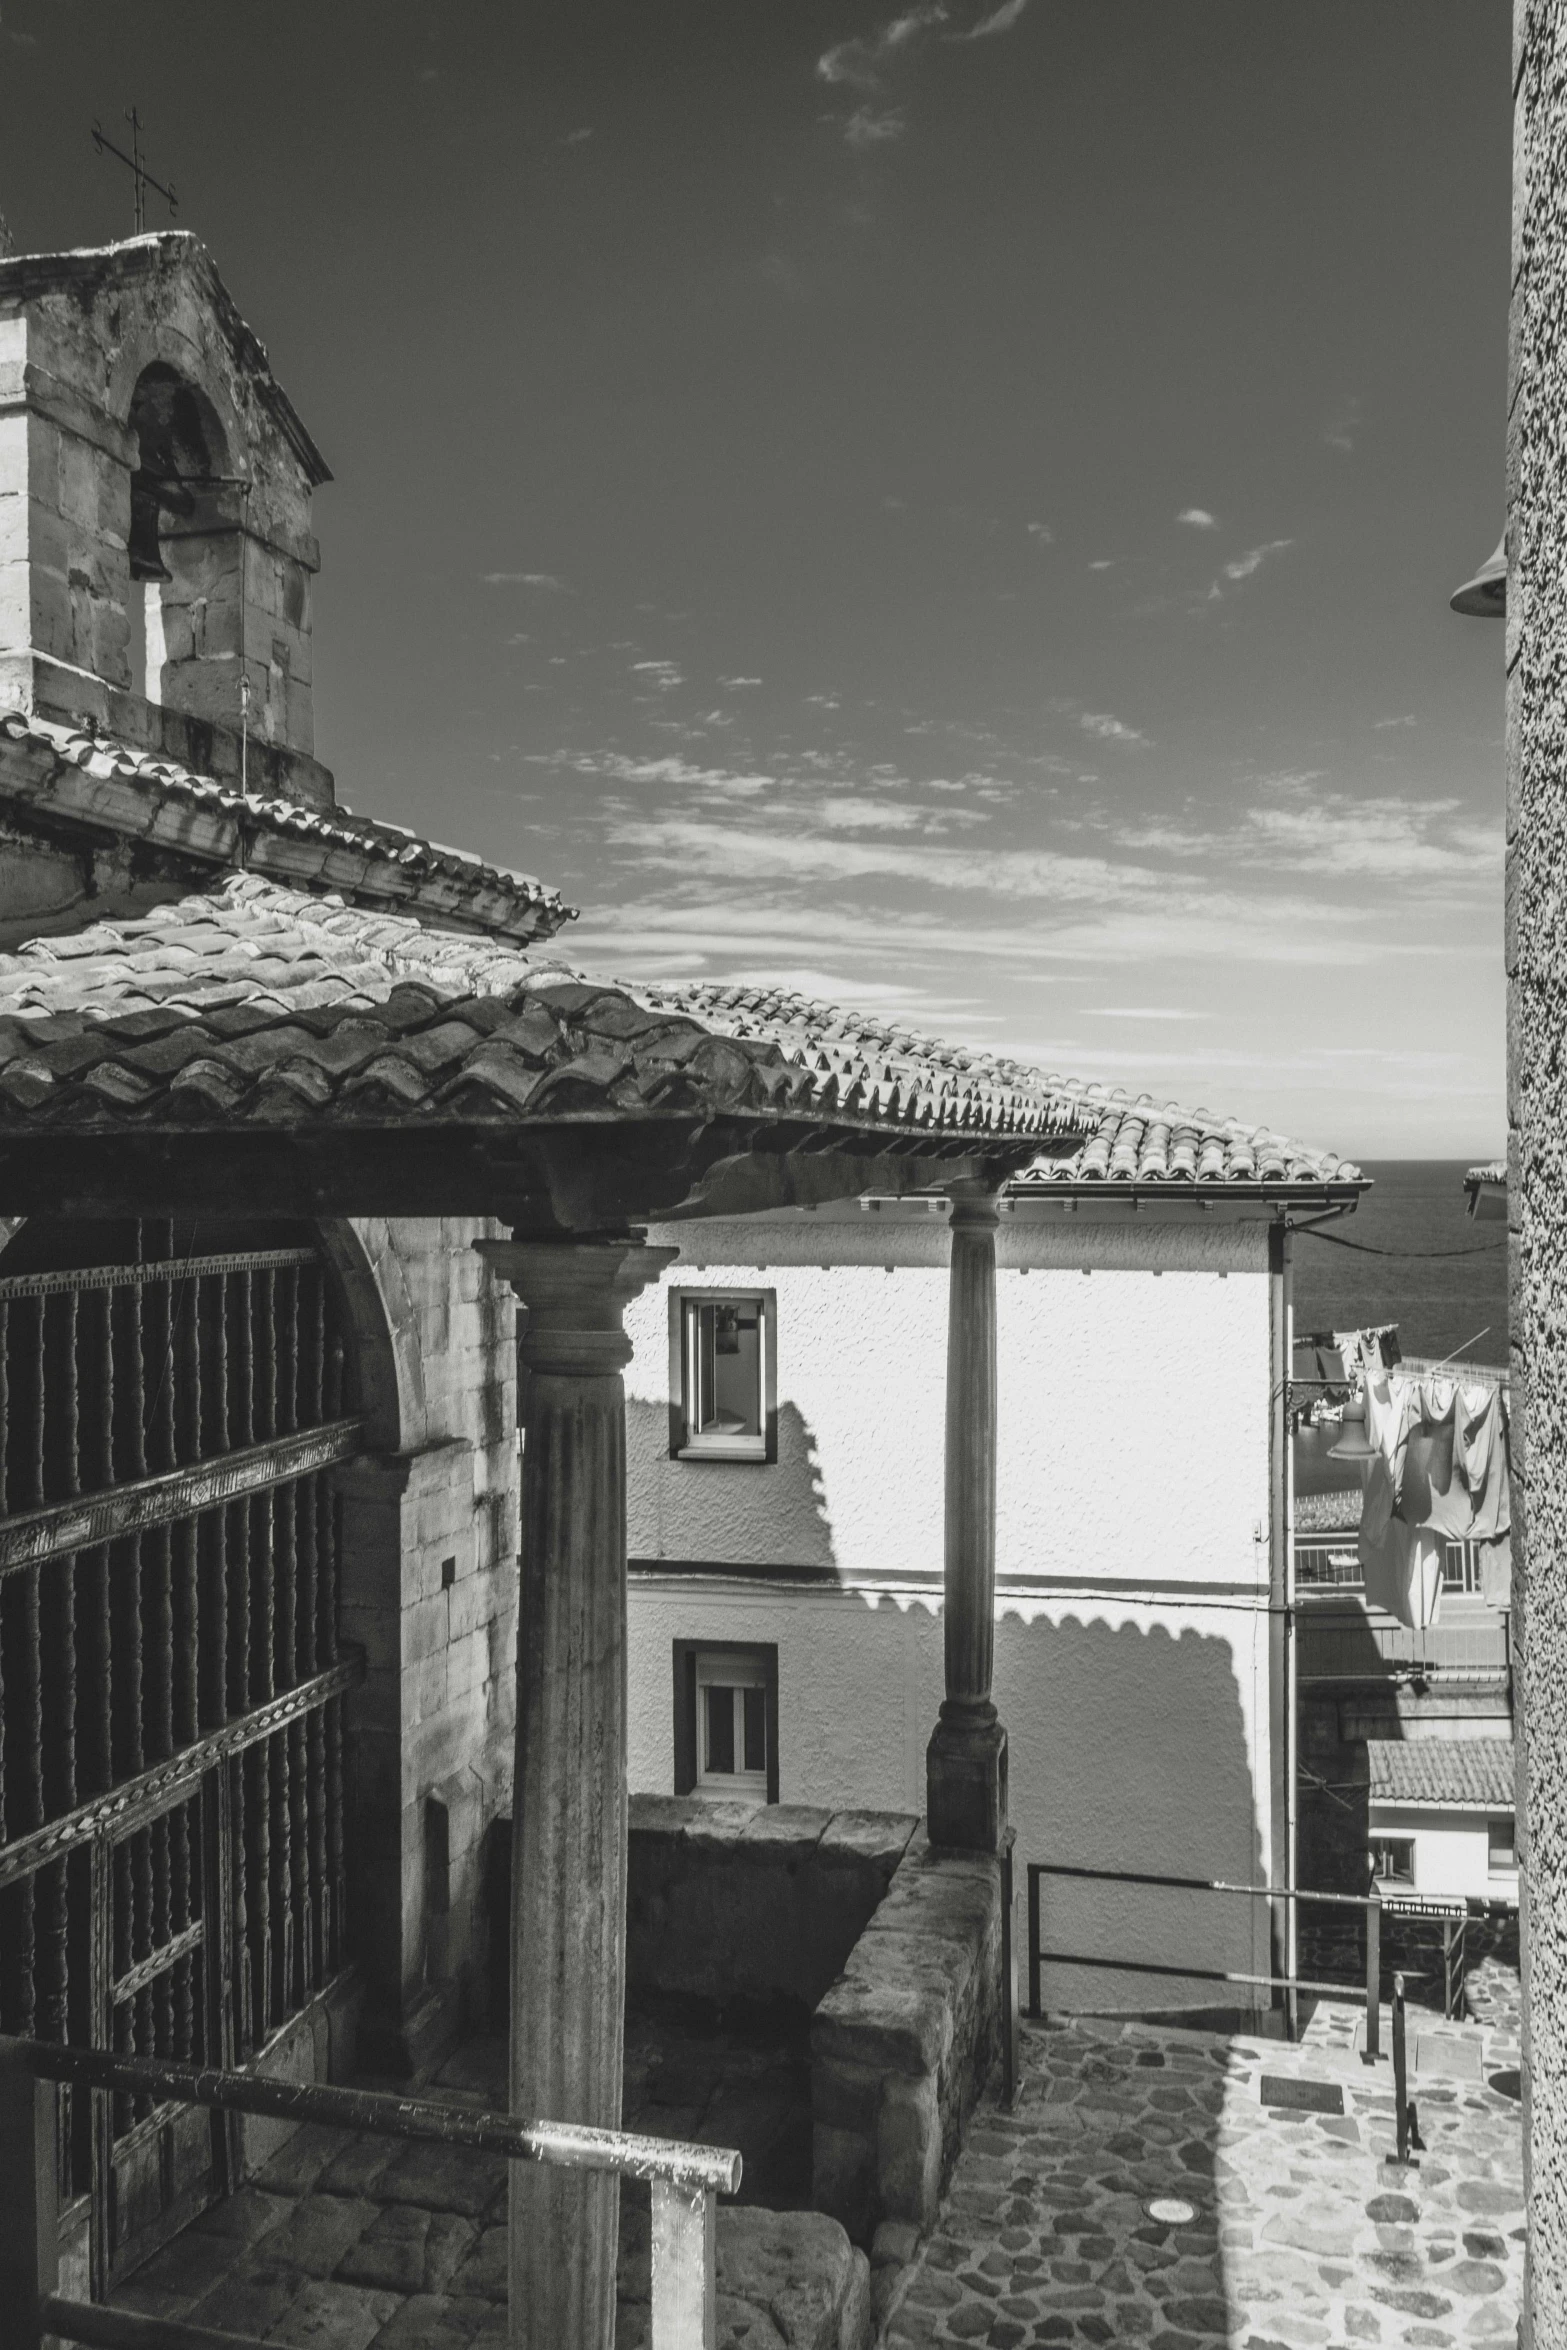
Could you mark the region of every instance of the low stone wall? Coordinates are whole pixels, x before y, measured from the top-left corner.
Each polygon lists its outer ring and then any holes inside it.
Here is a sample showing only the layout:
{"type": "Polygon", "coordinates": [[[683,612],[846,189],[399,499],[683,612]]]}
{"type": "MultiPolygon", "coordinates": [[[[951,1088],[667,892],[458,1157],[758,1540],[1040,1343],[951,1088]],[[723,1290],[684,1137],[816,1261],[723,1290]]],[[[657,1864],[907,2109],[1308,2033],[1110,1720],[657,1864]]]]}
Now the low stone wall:
{"type": "Polygon", "coordinates": [[[627,1920],[627,1990],[688,1994],[715,2001],[787,2001],[813,2010],[845,1967],[893,1881],[919,1823],[912,1815],[707,1802],[696,1797],[631,1796],[627,1920]]]}
{"type": "Polygon", "coordinates": [[[972,2111],[1000,2048],[1000,1955],[1002,1916],[999,1861],[935,1852],[921,1830],[910,1842],[886,1895],[853,1947],[842,1974],[819,2002],[812,2025],[813,2193],[817,2207],[840,2219],[853,2242],[870,2249],[879,2229],[930,2229],[972,2111]]]}
{"type": "MultiPolygon", "coordinates": [[[[866,2253],[851,2246],[839,2224],[820,2213],[737,2208],[720,2201],[716,2213],[717,2350],[870,2350],[873,2302],[866,2253]]],[[[616,2350],[649,2350],[651,2335],[648,2200],[644,2190],[622,2198],[616,2350]]]]}

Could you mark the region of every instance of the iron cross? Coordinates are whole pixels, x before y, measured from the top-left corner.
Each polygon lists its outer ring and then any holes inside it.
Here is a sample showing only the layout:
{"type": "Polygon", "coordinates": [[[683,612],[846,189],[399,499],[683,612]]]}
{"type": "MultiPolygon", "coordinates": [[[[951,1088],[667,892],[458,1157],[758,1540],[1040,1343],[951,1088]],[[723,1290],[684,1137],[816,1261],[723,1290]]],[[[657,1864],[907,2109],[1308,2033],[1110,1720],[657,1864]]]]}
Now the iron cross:
{"type": "Polygon", "coordinates": [[[97,121],[93,125],[92,138],[98,152],[107,153],[124,163],[132,172],[134,185],[135,233],[140,236],[145,230],[146,191],[149,186],[166,199],[171,217],[177,214],[178,204],[175,190],[154,178],[146,169],[142,154],[140,134],[142,127],[137,109],[133,106],[125,116],[131,128],[131,153],[127,154],[108,138],[97,121]]]}

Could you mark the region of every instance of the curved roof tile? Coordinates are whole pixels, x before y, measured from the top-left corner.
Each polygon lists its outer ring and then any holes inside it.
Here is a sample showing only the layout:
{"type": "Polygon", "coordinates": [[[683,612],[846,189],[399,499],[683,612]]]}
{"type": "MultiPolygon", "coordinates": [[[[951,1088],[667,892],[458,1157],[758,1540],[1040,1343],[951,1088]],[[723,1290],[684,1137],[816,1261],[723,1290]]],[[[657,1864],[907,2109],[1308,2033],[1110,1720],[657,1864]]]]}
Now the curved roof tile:
{"type": "Polygon", "coordinates": [[[814,1054],[790,1022],[714,1022],[662,991],[591,980],[490,939],[428,928],[407,915],[365,912],[244,873],[207,895],[0,954],[0,1127],[264,1123],[305,1117],[324,1123],[743,1113],[1023,1142],[1073,1134],[1039,1086],[1012,1082],[984,1058],[906,1044],[867,1064],[852,1015],[838,1015],[838,1050],[814,1054]]]}
{"type": "Polygon", "coordinates": [[[794,993],[770,988],[703,984],[641,988],[642,999],[682,1009],[737,1036],[774,1035],[792,1056],[824,1058],[828,1043],[862,1065],[877,1061],[891,1074],[905,1065],[950,1070],[952,1083],[982,1097],[988,1087],[1011,1090],[1040,1105],[1052,1133],[1083,1136],[1073,1153],[1044,1155],[1014,1180],[1013,1189],[1058,1189],[1087,1184],[1274,1184],[1283,1186],[1362,1183],[1360,1168],[1331,1151],[1316,1150],[1264,1128],[1078,1078],[1051,1075],[1014,1060],[935,1042],[902,1028],[794,993]]]}
{"type": "Polygon", "coordinates": [[[1041,1146],[1014,1188],[1360,1182],[1351,1163],[1249,1126],[936,1040],[847,1009],[767,987],[601,983],[492,937],[433,928],[404,913],[368,911],[250,873],[142,917],[39,940],[0,958],[0,1128],[83,1123],[343,1122],[748,1112],[1041,1146]]]}
{"type": "Polygon", "coordinates": [[[123,834],[202,863],[248,870],[287,885],[330,890],[370,907],[405,907],[439,920],[461,922],[520,943],[547,938],[576,915],[555,890],[529,876],[492,866],[473,854],[426,840],[398,826],[356,815],[342,806],[324,810],[245,792],[101,733],[83,731],[17,712],[0,713],[0,798],[123,834]]]}

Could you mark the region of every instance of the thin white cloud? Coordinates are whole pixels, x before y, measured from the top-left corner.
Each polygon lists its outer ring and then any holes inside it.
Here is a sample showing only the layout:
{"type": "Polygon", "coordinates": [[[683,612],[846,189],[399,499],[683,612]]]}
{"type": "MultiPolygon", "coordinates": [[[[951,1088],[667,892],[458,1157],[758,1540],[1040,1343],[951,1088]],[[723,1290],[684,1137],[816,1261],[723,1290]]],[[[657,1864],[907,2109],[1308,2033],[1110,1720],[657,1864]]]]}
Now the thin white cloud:
{"type": "Polygon", "coordinates": [[[1288,549],[1294,542],[1289,539],[1280,539],[1260,544],[1223,566],[1222,577],[1237,584],[1253,576],[1271,556],[1288,549]]]}
{"type": "Polygon", "coordinates": [[[567,582],[555,575],[539,572],[507,571],[494,571],[481,575],[482,585],[520,585],[552,593],[573,593],[567,582]]]}
{"type": "Polygon", "coordinates": [[[743,676],[723,677],[720,682],[726,690],[737,690],[760,687],[764,681],[759,677],[743,676]]]}
{"type": "Polygon", "coordinates": [[[1170,1021],[1169,1022],[1206,1020],[1210,1015],[1194,1011],[1164,1006],[1148,1007],[1102,1006],[1098,1007],[1085,1007],[1085,1016],[1097,1018],[1170,1021]]]}
{"type": "Polygon", "coordinates": [[[852,149],[862,151],[896,140],[904,135],[907,127],[906,118],[901,109],[860,106],[849,116],[843,126],[843,136],[852,149]]]}
{"type": "Polygon", "coordinates": [[[870,91],[881,86],[885,70],[925,32],[946,21],[948,12],[943,0],[923,0],[920,4],[889,20],[868,37],[855,37],[830,46],[817,60],[816,75],[832,87],[845,84],[870,91]]]}
{"type": "Polygon", "coordinates": [[[1050,525],[1037,521],[1030,521],[1025,526],[1027,533],[1039,544],[1051,544],[1054,540],[1054,532],[1050,525]]]}
{"type": "Polygon", "coordinates": [[[1128,745],[1146,745],[1149,740],[1147,735],[1108,713],[1086,712],[1081,715],[1079,723],[1082,729],[1102,740],[1128,745]]]}
{"type": "Polygon", "coordinates": [[[1380,719],[1373,722],[1373,731],[1414,727],[1418,722],[1415,714],[1406,714],[1398,716],[1380,719]]]}
{"type": "Polygon", "coordinates": [[[574,146],[584,143],[594,136],[593,130],[591,126],[577,129],[567,133],[560,143],[564,146],[574,146]]]}
{"type": "Polygon", "coordinates": [[[1351,395],[1341,400],[1331,413],[1323,430],[1322,439],[1330,446],[1346,454],[1354,452],[1361,426],[1361,403],[1359,397],[1351,395]]]}
{"type": "Polygon", "coordinates": [[[1178,523],[1201,530],[1213,530],[1218,528],[1217,518],[1211,513],[1199,507],[1193,506],[1181,511],[1176,518],[1178,523]]]}
{"type": "Polygon", "coordinates": [[[970,41],[1003,34],[1014,28],[1020,20],[1029,4],[1029,0],[1003,0],[1001,5],[958,38],[970,41]]]}

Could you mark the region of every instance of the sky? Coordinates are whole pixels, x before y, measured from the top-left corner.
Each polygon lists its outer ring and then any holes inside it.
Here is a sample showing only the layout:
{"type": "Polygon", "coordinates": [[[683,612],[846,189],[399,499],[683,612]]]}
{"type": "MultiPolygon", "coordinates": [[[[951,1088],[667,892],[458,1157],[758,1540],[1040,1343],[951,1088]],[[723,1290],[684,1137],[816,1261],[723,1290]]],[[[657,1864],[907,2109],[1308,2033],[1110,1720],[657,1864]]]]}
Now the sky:
{"type": "Polygon", "coordinates": [[[317,497],[316,741],[346,803],[543,876],[582,911],[563,941],[574,962],[603,975],[764,981],[859,1006],[933,1033],[1276,1128],[1354,1157],[1491,1156],[1503,1146],[1503,631],[1451,615],[1446,598],[1494,546],[1503,520],[1509,181],[1508,0],[873,0],[381,0],[373,10],[298,1],[4,0],[0,21],[0,207],[21,250],[99,243],[131,229],[126,178],[89,140],[139,105],[151,167],[172,182],[337,476],[317,497]]]}

